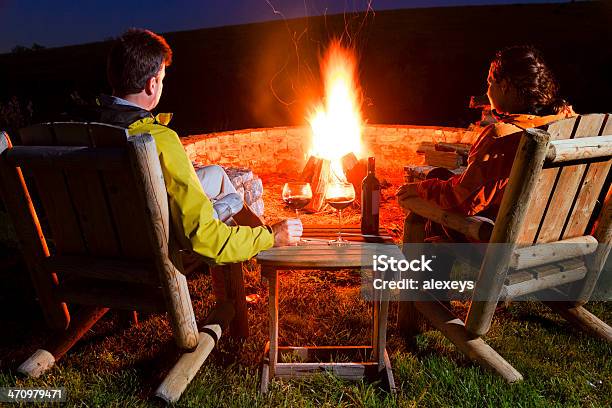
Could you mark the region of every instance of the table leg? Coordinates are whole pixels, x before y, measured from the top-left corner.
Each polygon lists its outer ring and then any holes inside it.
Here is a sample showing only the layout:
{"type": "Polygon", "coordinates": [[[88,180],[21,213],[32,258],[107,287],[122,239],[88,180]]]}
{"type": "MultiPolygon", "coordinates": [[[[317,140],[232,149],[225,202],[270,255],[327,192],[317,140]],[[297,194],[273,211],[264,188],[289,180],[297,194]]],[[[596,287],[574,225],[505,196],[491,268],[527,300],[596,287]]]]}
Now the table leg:
{"type": "Polygon", "coordinates": [[[378,322],[377,327],[378,333],[377,338],[377,342],[374,346],[376,350],[375,354],[377,358],[378,365],[379,371],[383,369],[385,365],[385,359],[386,337],[388,316],[389,300],[388,293],[383,293],[381,297],[380,301],[378,305],[380,309],[378,315],[378,322]]]}
{"type": "Polygon", "coordinates": [[[269,307],[269,335],[270,339],[269,362],[269,377],[270,379],[274,378],[276,365],[278,356],[278,276],[278,271],[274,269],[270,269],[265,271],[264,275],[267,277],[269,284],[269,297],[268,301],[269,307]]]}
{"type": "MultiPolygon", "coordinates": [[[[379,310],[380,304],[379,299],[380,291],[372,288],[372,361],[379,361],[379,352],[378,345],[379,341],[380,309],[379,310]]],[[[375,274],[377,272],[372,272],[375,274]]]]}

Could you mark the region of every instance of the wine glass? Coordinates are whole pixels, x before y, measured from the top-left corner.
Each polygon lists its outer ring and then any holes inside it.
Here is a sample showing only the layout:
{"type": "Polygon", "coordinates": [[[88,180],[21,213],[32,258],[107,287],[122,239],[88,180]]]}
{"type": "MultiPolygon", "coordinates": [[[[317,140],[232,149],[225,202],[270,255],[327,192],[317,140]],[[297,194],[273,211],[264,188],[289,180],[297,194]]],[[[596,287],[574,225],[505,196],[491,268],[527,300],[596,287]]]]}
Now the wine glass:
{"type": "MultiPolygon", "coordinates": [[[[296,216],[299,220],[299,210],[305,207],[312,199],[312,191],[310,183],[306,182],[288,182],[283,186],[282,197],[286,204],[295,210],[296,216]]],[[[307,241],[300,239],[296,245],[305,245],[307,241]]]]}
{"type": "Polygon", "coordinates": [[[310,183],[306,182],[288,182],[284,184],[282,192],[282,197],[285,203],[295,210],[296,216],[299,220],[299,210],[305,207],[312,199],[312,191],[310,183]]]}
{"type": "Polygon", "coordinates": [[[327,186],[325,193],[325,199],[327,204],[338,210],[338,217],[339,223],[338,238],[329,242],[330,245],[337,246],[345,246],[350,245],[349,241],[344,240],[341,235],[342,223],[342,210],[350,205],[355,200],[355,192],[353,184],[348,182],[330,182],[327,186]]]}

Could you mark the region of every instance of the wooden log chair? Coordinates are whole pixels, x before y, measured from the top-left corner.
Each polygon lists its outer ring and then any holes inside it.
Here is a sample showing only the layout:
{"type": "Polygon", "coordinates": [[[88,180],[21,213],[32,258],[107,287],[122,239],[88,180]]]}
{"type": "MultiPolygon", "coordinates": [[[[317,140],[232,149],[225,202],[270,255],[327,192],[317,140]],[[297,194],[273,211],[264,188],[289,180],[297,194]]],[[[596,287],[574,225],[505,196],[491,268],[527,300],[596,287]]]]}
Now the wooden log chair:
{"type": "Polygon", "coordinates": [[[590,114],[557,121],[539,129],[528,129],[523,133],[495,224],[478,217],[466,217],[440,208],[419,198],[408,198],[399,203],[406,210],[460,232],[478,242],[505,243],[507,251],[499,251],[494,244],[487,247],[473,291],[471,304],[465,323],[454,316],[443,304],[433,297],[428,301],[401,302],[399,320],[408,333],[416,333],[420,328],[417,317],[422,317],[452,341],[468,358],[500,375],[509,382],[521,380],[522,375],[481,339],[489,330],[498,302],[530,294],[554,294],[555,301],[543,301],[575,326],[608,342],[612,342],[612,328],[586,310],[583,305],[590,299],[612,245],[612,195],[610,189],[612,154],[612,116],[604,114],[590,114]],[[570,294],[565,302],[558,296],[570,294]]]}
{"type": "Polygon", "coordinates": [[[203,328],[198,330],[185,275],[181,271],[180,257],[171,235],[167,196],[154,140],[149,134],[128,137],[125,129],[108,125],[91,123],[48,123],[25,128],[20,133],[23,146],[12,146],[7,133],[0,132],[0,188],[18,237],[45,320],[57,333],[45,348],[37,350],[18,370],[27,375],[37,377],[50,368],[111,308],[168,313],[176,345],[184,352],[157,390],[156,395],[169,402],[176,401],[200,368],[234,314],[234,306],[230,302],[218,303],[209,316],[203,328]],[[46,218],[49,230],[43,234],[37,210],[46,218]],[[36,208],[29,195],[34,189],[37,193],[36,208]],[[71,317],[69,308],[77,311],[71,317]]]}

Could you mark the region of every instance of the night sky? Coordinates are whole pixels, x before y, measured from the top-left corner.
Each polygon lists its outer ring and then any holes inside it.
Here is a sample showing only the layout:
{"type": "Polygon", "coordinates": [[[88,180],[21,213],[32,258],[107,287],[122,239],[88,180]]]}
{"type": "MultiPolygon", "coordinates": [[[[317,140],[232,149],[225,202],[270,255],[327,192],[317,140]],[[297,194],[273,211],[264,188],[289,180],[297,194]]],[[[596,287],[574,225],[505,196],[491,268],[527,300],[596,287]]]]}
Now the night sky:
{"type": "Polygon", "coordinates": [[[283,18],[290,18],[365,10],[370,2],[374,11],[379,10],[419,7],[521,3],[558,3],[564,0],[537,0],[533,1],[509,0],[305,0],[181,0],[174,1],[162,0],[133,1],[123,0],[55,0],[51,1],[31,0],[0,0],[0,53],[10,52],[16,45],[29,46],[35,43],[48,47],[53,47],[99,41],[119,34],[129,27],[144,27],[161,33],[166,32],[273,20],[283,18]]]}

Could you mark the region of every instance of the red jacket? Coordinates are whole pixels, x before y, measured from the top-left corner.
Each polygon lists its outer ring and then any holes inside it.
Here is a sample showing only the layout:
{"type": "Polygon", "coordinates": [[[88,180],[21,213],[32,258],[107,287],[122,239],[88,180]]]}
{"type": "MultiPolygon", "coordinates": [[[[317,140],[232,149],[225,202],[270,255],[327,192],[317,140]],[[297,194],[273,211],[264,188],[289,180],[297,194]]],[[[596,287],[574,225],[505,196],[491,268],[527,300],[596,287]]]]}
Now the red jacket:
{"type": "Polygon", "coordinates": [[[523,129],[541,126],[573,115],[573,111],[569,110],[558,115],[543,116],[527,115],[523,114],[511,115],[499,122],[490,125],[483,129],[478,138],[470,150],[467,169],[463,174],[455,176],[447,180],[431,179],[420,182],[417,187],[417,193],[422,198],[434,202],[443,209],[449,209],[467,215],[481,215],[494,219],[499,209],[504,190],[508,180],[515,155],[519,144],[523,129]]]}

